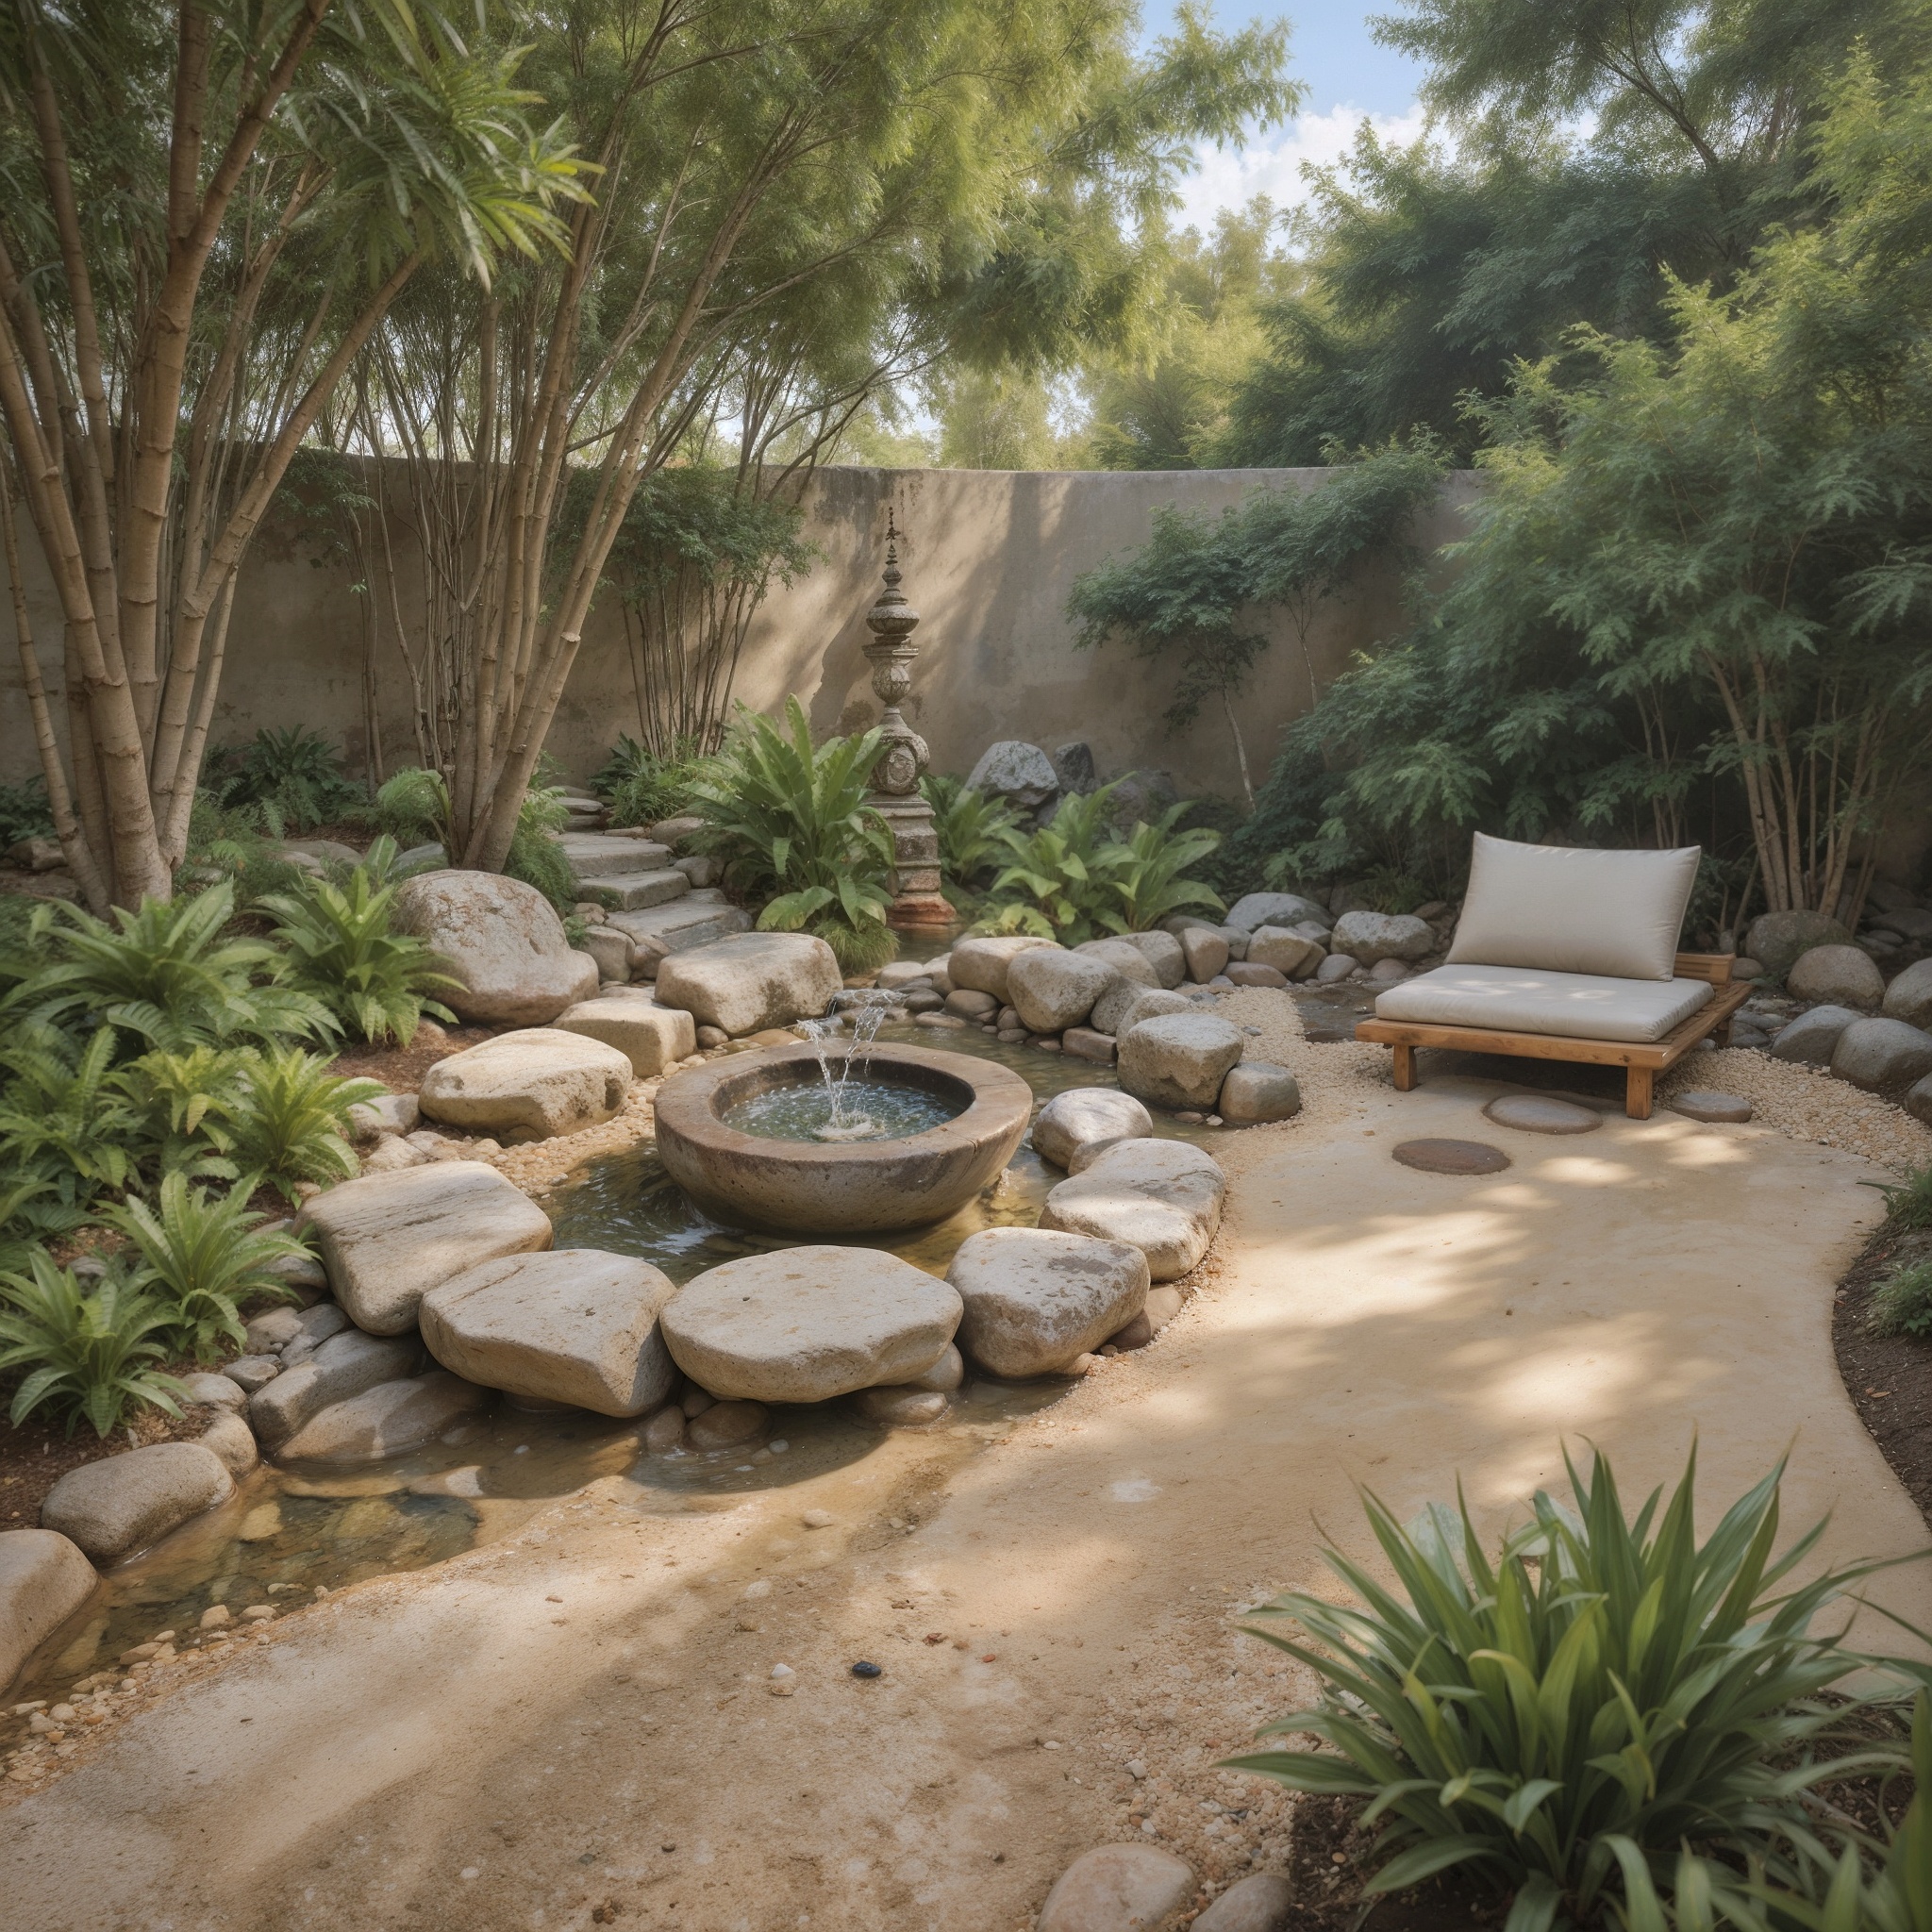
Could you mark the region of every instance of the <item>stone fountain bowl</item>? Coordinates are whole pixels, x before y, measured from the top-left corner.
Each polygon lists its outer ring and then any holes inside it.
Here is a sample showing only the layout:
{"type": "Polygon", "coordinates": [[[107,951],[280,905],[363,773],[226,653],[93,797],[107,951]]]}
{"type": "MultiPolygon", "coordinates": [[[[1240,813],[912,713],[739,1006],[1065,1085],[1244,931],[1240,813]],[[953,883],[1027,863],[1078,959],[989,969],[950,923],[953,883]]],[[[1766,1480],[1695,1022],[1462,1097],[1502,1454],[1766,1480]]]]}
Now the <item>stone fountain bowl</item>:
{"type": "MultiPolygon", "coordinates": [[[[1013,1156],[1029,1124],[1033,1095],[1024,1079],[996,1063],[945,1052],[898,1045],[874,1045],[869,1055],[865,1077],[914,1087],[960,1107],[955,1118],[916,1134],[882,1141],[826,1143],[753,1136],[724,1124],[724,1112],[779,1084],[817,1084],[822,1075],[814,1048],[801,1044],[741,1055],[666,1079],[656,1097],[658,1158],[668,1173],[703,1208],[735,1223],[784,1234],[872,1234],[925,1226],[951,1216],[994,1179],[1013,1156]]],[[[826,1052],[836,1073],[844,1054],[829,1045],[826,1052]]]]}

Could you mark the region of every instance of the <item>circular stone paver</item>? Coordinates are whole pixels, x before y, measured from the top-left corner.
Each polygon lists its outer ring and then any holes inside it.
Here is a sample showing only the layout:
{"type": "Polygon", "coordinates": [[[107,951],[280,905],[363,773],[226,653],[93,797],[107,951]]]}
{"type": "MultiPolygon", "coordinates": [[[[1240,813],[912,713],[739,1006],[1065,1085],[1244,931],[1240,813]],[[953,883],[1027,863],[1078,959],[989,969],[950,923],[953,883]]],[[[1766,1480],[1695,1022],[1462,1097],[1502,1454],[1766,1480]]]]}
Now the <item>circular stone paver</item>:
{"type": "Polygon", "coordinates": [[[1457,1175],[1474,1175],[1500,1172],[1512,1164],[1502,1149],[1482,1142],[1444,1138],[1432,1138],[1406,1141],[1393,1148],[1393,1158],[1402,1164],[1424,1172],[1457,1175]]]}
{"type": "Polygon", "coordinates": [[[1740,1096],[1710,1091],[1692,1091],[1678,1092],[1666,1103],[1674,1111],[1700,1122],[1736,1124],[1749,1122],[1753,1117],[1753,1107],[1750,1101],[1740,1096]]]}
{"type": "Polygon", "coordinates": [[[1593,1108],[1546,1095],[1528,1093],[1513,1093],[1498,1096],[1483,1108],[1484,1116],[1499,1125],[1524,1132],[1553,1135],[1572,1135],[1594,1131],[1602,1125],[1602,1115],[1593,1108]]]}

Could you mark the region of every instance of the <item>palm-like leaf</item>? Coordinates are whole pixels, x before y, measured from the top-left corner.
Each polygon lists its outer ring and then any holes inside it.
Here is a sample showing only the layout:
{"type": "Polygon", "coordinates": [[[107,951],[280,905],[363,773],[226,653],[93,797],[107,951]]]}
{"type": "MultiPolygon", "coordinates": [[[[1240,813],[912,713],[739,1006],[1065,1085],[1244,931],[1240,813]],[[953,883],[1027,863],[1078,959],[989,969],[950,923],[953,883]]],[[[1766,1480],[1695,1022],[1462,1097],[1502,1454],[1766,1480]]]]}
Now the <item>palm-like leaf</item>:
{"type": "Polygon", "coordinates": [[[225,1108],[234,1161],[246,1177],[236,1190],[245,1199],[255,1183],[268,1183],[292,1201],[301,1181],[325,1183],[355,1176],[359,1167],[345,1133],[349,1107],[385,1091],[379,1081],[332,1075],[325,1059],[293,1047],[255,1052],[244,1070],[241,1093],[225,1108]]]}

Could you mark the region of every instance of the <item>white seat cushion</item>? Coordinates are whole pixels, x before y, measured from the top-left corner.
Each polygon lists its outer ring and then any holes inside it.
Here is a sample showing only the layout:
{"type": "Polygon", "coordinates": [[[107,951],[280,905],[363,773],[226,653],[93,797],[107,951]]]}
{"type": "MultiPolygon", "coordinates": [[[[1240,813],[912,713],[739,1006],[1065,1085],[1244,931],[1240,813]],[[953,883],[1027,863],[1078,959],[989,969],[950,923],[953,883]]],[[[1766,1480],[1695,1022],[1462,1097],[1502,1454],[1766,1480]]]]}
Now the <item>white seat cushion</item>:
{"type": "Polygon", "coordinates": [[[1712,999],[1713,988],[1700,979],[1636,980],[1481,965],[1447,965],[1401,983],[1379,995],[1374,1006],[1379,1020],[1478,1027],[1565,1037],[1643,1043],[1657,1041],[1712,999]]]}
{"type": "Polygon", "coordinates": [[[1669,982],[1701,848],[1606,850],[1533,845],[1476,834],[1474,839],[1470,882],[1447,962],[1526,968],[1534,971],[1669,982]]]}

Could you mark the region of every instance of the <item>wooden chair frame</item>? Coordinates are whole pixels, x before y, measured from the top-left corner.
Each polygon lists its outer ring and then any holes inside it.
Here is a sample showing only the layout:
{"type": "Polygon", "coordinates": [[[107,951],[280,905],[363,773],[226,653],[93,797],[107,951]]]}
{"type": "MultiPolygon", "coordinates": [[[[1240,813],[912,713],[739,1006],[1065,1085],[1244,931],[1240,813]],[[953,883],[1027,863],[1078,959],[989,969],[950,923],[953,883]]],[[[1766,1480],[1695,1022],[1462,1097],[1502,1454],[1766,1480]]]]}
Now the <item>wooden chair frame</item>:
{"type": "Polygon", "coordinates": [[[1713,999],[1658,1041],[1648,1042],[1615,1041],[1457,1025],[1367,1019],[1357,1024],[1356,1039],[1392,1046],[1394,1085],[1398,1091],[1410,1091],[1418,1083],[1415,1054],[1423,1046],[1553,1060],[1623,1066],[1626,1071],[1626,1116],[1640,1121],[1651,1117],[1655,1078],[1711,1034],[1721,1047],[1728,1043],[1732,1017],[1750,996],[1750,982],[1731,982],[1733,955],[1677,953],[1674,961],[1674,977],[1701,979],[1716,989],[1713,999]]]}

